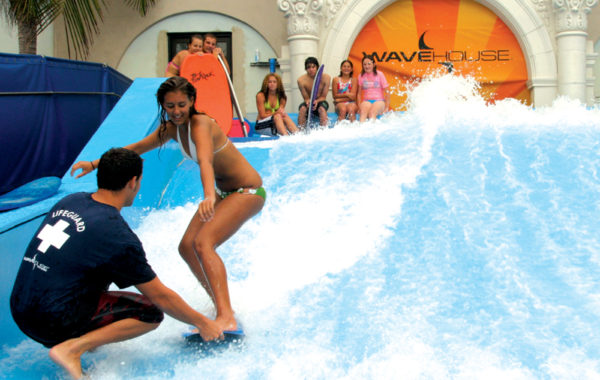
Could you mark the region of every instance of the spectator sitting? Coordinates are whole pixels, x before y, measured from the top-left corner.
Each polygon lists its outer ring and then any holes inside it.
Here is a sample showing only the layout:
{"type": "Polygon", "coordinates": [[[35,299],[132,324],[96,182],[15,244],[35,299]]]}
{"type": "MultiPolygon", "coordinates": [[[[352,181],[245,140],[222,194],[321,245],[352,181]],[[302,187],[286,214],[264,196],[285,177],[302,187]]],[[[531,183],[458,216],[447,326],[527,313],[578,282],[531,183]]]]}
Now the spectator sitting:
{"type": "Polygon", "coordinates": [[[266,75],[263,81],[261,89],[256,96],[256,102],[258,113],[258,118],[255,127],[255,131],[260,134],[271,135],[287,135],[298,131],[297,127],[285,110],[285,107],[287,99],[280,76],[274,72],[266,75]]]}
{"type": "Polygon", "coordinates": [[[341,63],[339,76],[334,78],[332,82],[332,94],[334,101],[336,113],[338,114],[338,122],[347,118],[351,121],[355,121],[358,108],[356,101],[358,86],[358,82],[353,76],[353,66],[352,62],[348,60],[345,60],[341,63]]]}
{"type": "Polygon", "coordinates": [[[318,60],[314,57],[308,57],[305,61],[305,66],[306,74],[299,77],[297,81],[299,89],[305,102],[300,104],[298,112],[298,124],[302,127],[306,127],[306,123],[308,118],[308,110],[310,110],[314,116],[319,118],[320,126],[326,126],[328,121],[327,111],[329,106],[326,100],[331,79],[329,75],[323,73],[319,86],[316,97],[312,104],[308,104],[311,102],[312,88],[319,66],[318,60]]]}
{"type": "Polygon", "coordinates": [[[358,93],[358,99],[360,118],[360,122],[370,119],[374,119],[379,115],[385,112],[389,111],[390,97],[388,89],[389,85],[383,73],[377,71],[376,65],[372,56],[367,55],[362,58],[362,72],[358,79],[359,88],[358,93]]]}

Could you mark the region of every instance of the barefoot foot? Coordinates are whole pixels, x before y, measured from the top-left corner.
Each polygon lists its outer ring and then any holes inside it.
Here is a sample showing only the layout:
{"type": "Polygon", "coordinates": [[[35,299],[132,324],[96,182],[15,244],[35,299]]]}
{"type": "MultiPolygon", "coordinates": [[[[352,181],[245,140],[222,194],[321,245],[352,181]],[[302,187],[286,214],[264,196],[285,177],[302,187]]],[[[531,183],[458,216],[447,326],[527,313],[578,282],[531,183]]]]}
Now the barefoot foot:
{"type": "Polygon", "coordinates": [[[57,364],[67,371],[74,379],[78,379],[82,378],[82,371],[81,367],[80,356],[72,352],[71,347],[70,340],[68,340],[55,346],[50,349],[49,354],[50,358],[57,364]]]}
{"type": "Polygon", "coordinates": [[[237,330],[238,327],[237,322],[234,317],[228,318],[220,318],[218,317],[215,321],[218,325],[224,332],[229,331],[233,331],[237,330]]]}

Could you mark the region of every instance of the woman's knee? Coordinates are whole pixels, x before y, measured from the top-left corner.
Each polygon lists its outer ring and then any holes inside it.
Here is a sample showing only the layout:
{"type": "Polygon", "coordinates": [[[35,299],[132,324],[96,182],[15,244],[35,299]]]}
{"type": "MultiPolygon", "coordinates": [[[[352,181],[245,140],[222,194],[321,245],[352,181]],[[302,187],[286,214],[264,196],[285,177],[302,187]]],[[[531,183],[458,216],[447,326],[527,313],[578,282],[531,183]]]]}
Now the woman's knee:
{"type": "Polygon", "coordinates": [[[178,247],[178,251],[180,255],[183,259],[187,261],[191,259],[195,256],[194,247],[193,241],[190,241],[190,239],[182,239],[178,247]]]}
{"type": "Polygon", "coordinates": [[[196,237],[194,240],[193,245],[194,251],[198,256],[200,259],[209,253],[214,252],[214,245],[207,242],[207,240],[200,237],[196,237]]]}

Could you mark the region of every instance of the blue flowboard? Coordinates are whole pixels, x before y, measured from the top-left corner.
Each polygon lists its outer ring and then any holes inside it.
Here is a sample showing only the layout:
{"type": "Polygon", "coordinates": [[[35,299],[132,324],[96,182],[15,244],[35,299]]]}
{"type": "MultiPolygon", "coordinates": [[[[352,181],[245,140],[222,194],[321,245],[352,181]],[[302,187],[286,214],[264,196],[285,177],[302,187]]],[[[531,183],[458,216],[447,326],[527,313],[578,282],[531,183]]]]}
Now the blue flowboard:
{"type": "Polygon", "coordinates": [[[324,64],[322,64],[317,71],[313,84],[311,92],[310,103],[309,108],[307,111],[307,119],[306,126],[309,127],[311,126],[312,112],[312,106],[314,102],[317,98],[318,96],[318,92],[322,76],[324,69],[324,64]]]}
{"type": "Polygon", "coordinates": [[[244,332],[240,329],[235,331],[225,331],[223,334],[225,338],[211,341],[205,341],[199,333],[189,332],[184,333],[183,336],[185,341],[185,345],[196,350],[201,353],[208,355],[220,352],[230,348],[241,347],[245,338],[244,332]]]}
{"type": "Polygon", "coordinates": [[[61,184],[61,178],[51,176],[39,178],[10,191],[0,196],[0,211],[5,211],[27,206],[50,197],[56,194],[61,184]]]}

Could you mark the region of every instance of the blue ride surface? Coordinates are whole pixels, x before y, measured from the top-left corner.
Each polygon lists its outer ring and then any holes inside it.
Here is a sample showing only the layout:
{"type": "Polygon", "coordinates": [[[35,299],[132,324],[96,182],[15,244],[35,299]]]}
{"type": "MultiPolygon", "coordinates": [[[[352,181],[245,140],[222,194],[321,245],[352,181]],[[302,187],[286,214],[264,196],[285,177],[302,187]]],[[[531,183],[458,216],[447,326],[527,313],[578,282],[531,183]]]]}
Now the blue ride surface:
{"type": "Polygon", "coordinates": [[[60,178],[51,176],[36,179],[28,183],[14,189],[4,194],[0,195],[0,211],[6,211],[30,205],[50,197],[57,193],[61,183],[60,178]]]}
{"type": "MultiPolygon", "coordinates": [[[[190,378],[287,379],[491,378],[506,379],[594,378],[600,376],[600,285],[597,278],[600,271],[600,178],[597,173],[600,160],[600,112],[560,98],[553,106],[535,110],[508,99],[489,106],[477,95],[475,83],[453,75],[423,81],[409,96],[410,110],[362,124],[343,122],[333,128],[269,141],[239,142],[235,144],[261,174],[268,193],[266,207],[217,250],[228,269],[230,294],[237,316],[244,325],[246,337],[241,349],[228,349],[208,357],[185,346],[181,334],[186,326],[168,317],[157,330],[136,339],[103,347],[84,356],[83,365],[94,379],[173,379],[190,378]]],[[[212,315],[211,301],[177,254],[177,246],[202,194],[197,165],[182,160],[178,148],[171,144],[146,156],[142,190],[133,207],[124,209],[126,217],[144,244],[150,262],[164,283],[201,311],[212,315]]],[[[47,349],[22,337],[3,321],[2,331],[5,341],[0,358],[0,378],[58,378],[64,375],[47,357],[47,349]]],[[[151,129],[148,124],[129,122],[136,114],[155,115],[156,106],[118,112],[120,133],[103,125],[79,158],[95,158],[109,146],[126,144],[151,129]]],[[[23,252],[14,247],[7,265],[2,266],[4,282],[13,282],[5,267],[16,268],[23,252]]],[[[72,190],[93,188],[91,176],[62,185],[72,190]]],[[[15,244],[32,238],[28,222],[8,231],[22,234],[15,244]]]]}

